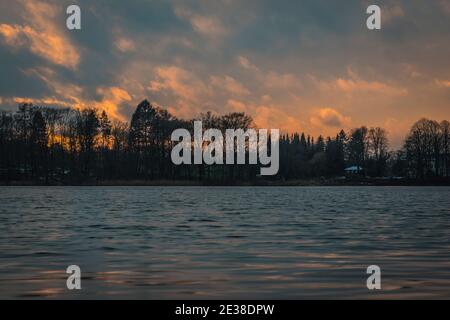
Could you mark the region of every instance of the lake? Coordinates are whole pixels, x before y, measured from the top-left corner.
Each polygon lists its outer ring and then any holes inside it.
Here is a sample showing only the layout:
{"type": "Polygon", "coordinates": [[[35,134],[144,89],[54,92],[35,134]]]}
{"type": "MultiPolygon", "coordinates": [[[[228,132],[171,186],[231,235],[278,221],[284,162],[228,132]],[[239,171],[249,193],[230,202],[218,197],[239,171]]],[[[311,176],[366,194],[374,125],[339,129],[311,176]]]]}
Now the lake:
{"type": "Polygon", "coordinates": [[[436,298],[450,298],[450,187],[0,187],[0,299],[60,298],[65,299],[244,299],[292,299],[321,298],[325,299],[436,298]],[[67,290],[65,269],[70,265],[79,265],[82,273],[81,290],[67,290]],[[381,268],[382,290],[368,290],[366,286],[366,268],[376,264],[381,268]]]}

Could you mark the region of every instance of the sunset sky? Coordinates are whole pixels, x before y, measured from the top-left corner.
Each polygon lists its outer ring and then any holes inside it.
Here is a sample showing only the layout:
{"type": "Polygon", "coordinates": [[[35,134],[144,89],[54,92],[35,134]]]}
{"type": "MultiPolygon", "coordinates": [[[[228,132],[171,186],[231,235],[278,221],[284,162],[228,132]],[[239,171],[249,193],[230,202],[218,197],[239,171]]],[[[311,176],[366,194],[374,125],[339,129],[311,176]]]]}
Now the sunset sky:
{"type": "Polygon", "coordinates": [[[341,128],[348,129],[362,125],[383,127],[388,129],[393,147],[398,147],[412,123],[423,116],[437,120],[450,119],[450,0],[358,1],[331,1],[327,0],[291,1],[258,0],[158,1],[116,0],[74,1],[0,0],[0,110],[14,110],[19,102],[31,101],[38,105],[85,107],[92,106],[107,110],[111,117],[127,121],[138,103],[145,98],[181,117],[192,117],[208,110],[219,113],[242,111],[249,113],[260,127],[281,129],[285,131],[304,131],[311,134],[333,135],[341,128]],[[71,4],[79,4],[82,11],[82,31],[68,31],[65,25],[65,8],[71,4]],[[366,27],[366,7],[377,3],[382,9],[382,31],[369,31],[366,27]]]}

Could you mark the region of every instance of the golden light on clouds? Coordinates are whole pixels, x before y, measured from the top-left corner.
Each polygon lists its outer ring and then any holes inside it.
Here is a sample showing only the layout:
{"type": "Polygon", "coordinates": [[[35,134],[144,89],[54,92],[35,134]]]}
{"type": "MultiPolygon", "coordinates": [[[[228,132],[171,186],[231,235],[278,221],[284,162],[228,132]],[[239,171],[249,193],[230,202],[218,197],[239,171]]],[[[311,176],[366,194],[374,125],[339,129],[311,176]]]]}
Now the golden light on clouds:
{"type": "Polygon", "coordinates": [[[435,80],[436,85],[440,88],[450,88],[450,80],[435,80]]]}
{"type": "Polygon", "coordinates": [[[64,35],[61,30],[62,28],[53,22],[57,12],[55,7],[43,2],[25,1],[20,1],[24,6],[27,24],[23,25],[18,25],[0,24],[0,34],[5,40],[6,44],[14,49],[23,48],[28,48],[33,53],[57,65],[61,65],[71,69],[75,69],[80,61],[80,56],[78,51],[64,35]]]}
{"type": "Polygon", "coordinates": [[[156,92],[165,90],[171,92],[180,100],[177,101],[183,104],[187,103],[192,104],[198,103],[201,97],[208,97],[208,89],[206,84],[198,77],[193,73],[185,69],[173,65],[171,66],[161,66],[156,68],[155,72],[157,79],[150,82],[150,91],[156,91],[156,92]]]}
{"type": "Polygon", "coordinates": [[[106,111],[109,117],[114,120],[127,121],[127,120],[119,110],[120,105],[124,103],[128,103],[133,99],[126,90],[116,87],[112,87],[110,88],[101,88],[97,89],[97,93],[103,97],[100,101],[84,99],[81,99],[75,96],[71,96],[67,91],[66,100],[62,100],[54,97],[46,97],[38,99],[27,97],[13,97],[10,102],[17,104],[30,103],[41,106],[55,106],[79,109],[80,110],[88,108],[94,108],[106,111]]]}
{"type": "Polygon", "coordinates": [[[122,103],[126,102],[130,102],[132,99],[130,95],[126,90],[116,87],[109,88],[101,88],[96,91],[104,97],[100,102],[92,102],[93,106],[100,110],[106,111],[111,118],[122,121],[126,120],[120,112],[118,108],[122,103]]]}
{"type": "Polygon", "coordinates": [[[83,30],[69,31],[65,28],[65,7],[57,0],[18,0],[7,6],[0,6],[0,54],[8,62],[0,79],[0,108],[12,110],[18,102],[32,102],[36,104],[78,108],[95,107],[108,112],[112,118],[127,121],[139,102],[146,99],[181,118],[192,118],[207,110],[217,114],[244,112],[252,116],[259,127],[278,128],[285,132],[301,131],[313,135],[335,135],[339,129],[349,130],[361,125],[386,127],[392,140],[401,141],[414,121],[423,117],[441,120],[449,118],[450,103],[448,93],[450,86],[448,57],[450,52],[447,32],[449,12],[449,1],[439,0],[428,4],[428,10],[418,10],[418,6],[402,0],[385,4],[382,8],[383,29],[373,34],[362,28],[366,11],[350,3],[331,5],[322,0],[324,5],[313,5],[308,2],[284,2],[275,8],[262,3],[230,1],[202,2],[202,6],[180,1],[130,3],[115,1],[113,5],[98,5],[96,1],[81,5],[83,30]],[[357,19],[354,14],[359,8],[363,16],[357,19]]]}
{"type": "Polygon", "coordinates": [[[261,128],[276,128],[285,133],[299,131],[295,128],[301,128],[303,127],[298,117],[288,114],[282,110],[278,108],[269,106],[259,106],[255,108],[254,116],[254,120],[256,125],[261,128]]]}
{"type": "Polygon", "coordinates": [[[9,45],[15,47],[23,45],[22,39],[21,39],[20,35],[22,31],[20,26],[15,26],[4,24],[0,24],[0,33],[4,38],[5,42],[9,45]]]}
{"type": "Polygon", "coordinates": [[[317,111],[317,113],[310,118],[310,122],[315,126],[321,128],[326,128],[333,127],[338,129],[350,127],[349,126],[351,122],[351,118],[343,115],[337,111],[331,108],[322,108],[317,111]]]}
{"type": "Polygon", "coordinates": [[[227,75],[226,75],[222,77],[216,76],[212,76],[210,77],[210,81],[211,85],[219,90],[221,89],[226,91],[232,96],[242,96],[249,95],[250,91],[241,83],[232,77],[227,75]]]}
{"type": "Polygon", "coordinates": [[[407,95],[407,89],[403,88],[399,88],[382,83],[377,81],[371,82],[360,80],[359,81],[350,79],[344,79],[340,78],[336,80],[335,85],[338,89],[343,91],[347,93],[358,92],[356,91],[363,92],[369,92],[381,94],[392,95],[407,95]]]}
{"type": "Polygon", "coordinates": [[[408,94],[408,89],[404,87],[386,83],[379,81],[370,81],[362,78],[350,67],[348,67],[346,77],[340,77],[330,80],[322,80],[313,75],[309,75],[310,79],[324,92],[337,92],[347,94],[366,94],[390,96],[404,96],[408,94]]]}

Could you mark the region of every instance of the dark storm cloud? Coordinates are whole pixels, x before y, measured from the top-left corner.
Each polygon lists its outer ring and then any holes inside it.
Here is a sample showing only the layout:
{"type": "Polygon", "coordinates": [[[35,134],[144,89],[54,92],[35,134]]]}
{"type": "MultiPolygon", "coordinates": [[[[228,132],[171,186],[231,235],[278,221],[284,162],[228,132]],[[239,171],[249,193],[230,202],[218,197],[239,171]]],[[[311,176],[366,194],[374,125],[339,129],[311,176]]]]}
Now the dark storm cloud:
{"type": "Polygon", "coordinates": [[[50,93],[50,89],[42,80],[35,76],[31,75],[27,75],[24,71],[35,66],[37,63],[42,63],[41,59],[37,58],[26,52],[19,52],[13,53],[0,45],[0,59],[1,63],[0,80],[0,96],[27,96],[25,95],[37,96],[50,93]]]}

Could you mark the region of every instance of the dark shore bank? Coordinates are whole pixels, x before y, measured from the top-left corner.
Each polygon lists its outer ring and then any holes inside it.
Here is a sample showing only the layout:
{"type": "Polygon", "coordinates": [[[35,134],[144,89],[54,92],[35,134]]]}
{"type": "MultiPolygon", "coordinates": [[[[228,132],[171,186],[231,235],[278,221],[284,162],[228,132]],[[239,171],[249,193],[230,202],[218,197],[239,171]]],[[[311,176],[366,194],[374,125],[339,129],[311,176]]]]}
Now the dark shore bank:
{"type": "Polygon", "coordinates": [[[424,180],[389,178],[358,178],[360,179],[326,178],[319,179],[288,180],[269,180],[239,181],[234,181],[225,183],[221,182],[214,182],[186,180],[90,180],[78,182],[52,182],[48,183],[22,180],[18,181],[0,181],[0,186],[450,186],[450,179],[446,178],[424,180]]]}

